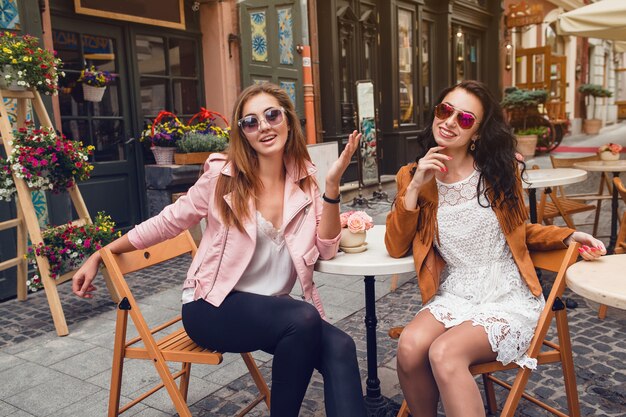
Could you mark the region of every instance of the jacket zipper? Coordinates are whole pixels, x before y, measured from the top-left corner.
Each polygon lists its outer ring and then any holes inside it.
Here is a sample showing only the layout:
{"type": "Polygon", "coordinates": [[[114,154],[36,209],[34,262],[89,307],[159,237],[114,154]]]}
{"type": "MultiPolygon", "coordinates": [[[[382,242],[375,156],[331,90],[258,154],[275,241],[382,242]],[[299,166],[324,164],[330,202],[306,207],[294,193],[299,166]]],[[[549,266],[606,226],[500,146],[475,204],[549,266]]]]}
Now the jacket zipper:
{"type": "Polygon", "coordinates": [[[299,221],[293,234],[296,235],[300,230],[302,226],[310,208],[310,205],[309,205],[305,207],[304,212],[304,213],[299,220],[299,221]]]}

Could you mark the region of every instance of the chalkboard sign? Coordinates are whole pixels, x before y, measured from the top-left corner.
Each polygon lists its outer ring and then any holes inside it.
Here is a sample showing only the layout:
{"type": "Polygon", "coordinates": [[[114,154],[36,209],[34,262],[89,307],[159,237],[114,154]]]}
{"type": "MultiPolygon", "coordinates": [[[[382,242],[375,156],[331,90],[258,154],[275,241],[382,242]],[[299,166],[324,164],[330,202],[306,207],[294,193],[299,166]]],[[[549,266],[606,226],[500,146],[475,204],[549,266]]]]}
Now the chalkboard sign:
{"type": "Polygon", "coordinates": [[[105,1],[99,0],[74,0],[76,13],[102,17],[106,18],[136,22],[179,29],[185,29],[185,24],[183,4],[185,0],[109,0],[105,1]]]}

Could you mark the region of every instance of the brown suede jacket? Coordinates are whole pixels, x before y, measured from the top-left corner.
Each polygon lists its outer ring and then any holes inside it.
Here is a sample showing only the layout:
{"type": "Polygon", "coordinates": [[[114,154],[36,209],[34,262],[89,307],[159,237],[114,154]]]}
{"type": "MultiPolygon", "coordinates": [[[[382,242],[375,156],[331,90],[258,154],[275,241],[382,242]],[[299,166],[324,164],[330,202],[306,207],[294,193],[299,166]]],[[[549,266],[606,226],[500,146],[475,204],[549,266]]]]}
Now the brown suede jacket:
{"type": "MultiPolygon", "coordinates": [[[[436,234],[436,213],[438,205],[438,195],[435,178],[424,186],[419,195],[416,209],[407,209],[404,204],[404,197],[408,185],[412,179],[411,170],[417,164],[411,163],[401,168],[396,177],[398,192],[395,202],[395,208],[387,216],[385,242],[388,253],[393,257],[398,258],[406,256],[412,251],[423,304],[427,303],[437,292],[440,284],[440,274],[446,263],[433,246],[433,241],[436,234]]],[[[564,240],[573,233],[573,229],[554,226],[546,226],[524,222],[511,226],[510,219],[511,213],[496,205],[495,211],[516,264],[524,280],[534,295],[538,296],[542,291],[528,250],[549,250],[565,248],[564,240]]]]}

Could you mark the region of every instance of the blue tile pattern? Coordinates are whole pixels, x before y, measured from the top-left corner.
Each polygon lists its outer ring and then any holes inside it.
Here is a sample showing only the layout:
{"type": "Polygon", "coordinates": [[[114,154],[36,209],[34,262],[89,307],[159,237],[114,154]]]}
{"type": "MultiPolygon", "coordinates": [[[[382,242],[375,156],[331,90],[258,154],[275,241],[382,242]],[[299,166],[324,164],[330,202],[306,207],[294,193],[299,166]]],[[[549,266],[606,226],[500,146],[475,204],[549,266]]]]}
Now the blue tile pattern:
{"type": "Polygon", "coordinates": [[[268,62],[267,36],[266,11],[256,11],[250,13],[251,35],[251,44],[252,60],[259,62],[268,62]]]}
{"type": "Polygon", "coordinates": [[[296,96],[295,91],[296,83],[293,81],[280,81],[279,86],[286,91],[292,102],[293,102],[294,106],[296,105],[296,96]]]}
{"type": "Polygon", "coordinates": [[[292,7],[277,10],[278,12],[278,25],[279,47],[280,64],[287,65],[292,65],[294,62],[293,30],[292,7]]]}
{"type": "Polygon", "coordinates": [[[17,0],[0,0],[0,29],[5,29],[20,30],[20,19],[18,7],[17,0]]]}

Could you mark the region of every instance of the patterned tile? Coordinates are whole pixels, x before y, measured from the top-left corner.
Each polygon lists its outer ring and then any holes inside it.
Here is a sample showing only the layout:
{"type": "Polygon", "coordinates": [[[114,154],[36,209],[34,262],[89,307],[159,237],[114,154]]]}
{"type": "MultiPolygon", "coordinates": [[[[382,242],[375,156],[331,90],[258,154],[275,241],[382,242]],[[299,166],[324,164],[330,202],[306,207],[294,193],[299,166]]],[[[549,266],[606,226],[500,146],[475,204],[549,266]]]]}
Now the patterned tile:
{"type": "Polygon", "coordinates": [[[296,101],[296,96],[295,91],[296,83],[293,81],[280,81],[280,87],[286,91],[294,105],[295,107],[296,101]]]}
{"type": "Polygon", "coordinates": [[[259,62],[268,62],[269,57],[268,52],[267,27],[266,11],[256,11],[250,13],[252,54],[252,60],[259,62]]]}
{"type": "Polygon", "coordinates": [[[293,32],[293,28],[292,7],[278,9],[278,26],[279,48],[280,64],[287,65],[292,65],[294,61],[293,32]]]}
{"type": "Polygon", "coordinates": [[[18,9],[17,0],[0,0],[0,29],[7,29],[18,30],[21,28],[20,21],[19,11],[18,9]]]}

